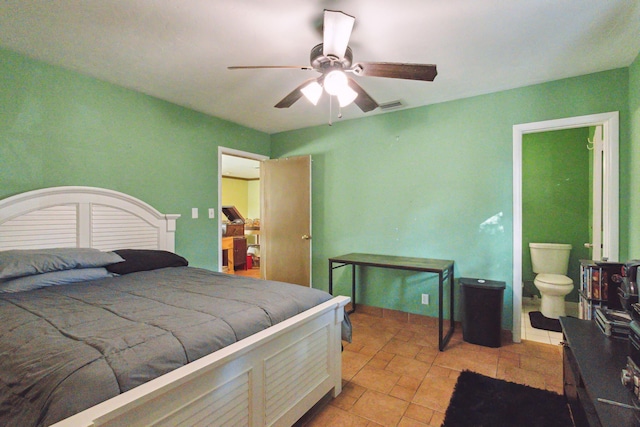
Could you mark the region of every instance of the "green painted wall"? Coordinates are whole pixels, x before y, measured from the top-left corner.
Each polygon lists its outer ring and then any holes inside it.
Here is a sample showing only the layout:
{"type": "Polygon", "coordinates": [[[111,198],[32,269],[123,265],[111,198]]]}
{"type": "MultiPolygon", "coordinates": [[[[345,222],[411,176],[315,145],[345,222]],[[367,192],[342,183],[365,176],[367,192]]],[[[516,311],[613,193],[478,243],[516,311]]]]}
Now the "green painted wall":
{"type": "MultiPolygon", "coordinates": [[[[628,68],[605,72],[392,113],[342,122],[272,135],[272,157],[312,154],[313,163],[313,282],[315,287],[326,288],[328,281],[327,257],[353,252],[363,252],[448,259],[455,259],[456,277],[479,277],[507,282],[502,326],[512,327],[512,161],[512,127],[516,124],[620,110],[621,126],[621,146],[628,151],[628,68]]],[[[426,287],[418,286],[421,276],[369,269],[362,278],[365,284],[359,291],[358,300],[369,305],[437,316],[437,305],[420,306],[420,293],[428,290],[435,302],[436,286],[432,279],[426,287]]],[[[336,270],[337,290],[348,294],[350,275],[336,270]]],[[[622,197],[621,219],[628,219],[627,197],[622,197]]],[[[621,247],[627,248],[625,237],[628,222],[622,220],[621,247]]],[[[629,181],[621,180],[621,195],[629,194],[629,181]]],[[[620,168],[622,176],[628,173],[628,165],[620,168]]]]}
{"type": "Polygon", "coordinates": [[[629,247],[629,258],[640,259],[640,56],[639,54],[629,68],[629,100],[630,122],[630,149],[627,156],[623,160],[630,173],[628,174],[630,179],[630,189],[629,193],[630,203],[629,227],[630,232],[629,247]]]}
{"type": "MultiPolygon", "coordinates": [[[[640,80],[640,61],[626,68],[387,114],[283,133],[271,136],[0,49],[0,197],[53,185],[88,185],[110,188],[137,196],[164,212],[183,214],[178,223],[177,251],[197,266],[217,269],[217,226],[203,214],[217,203],[217,149],[218,145],[276,157],[310,153],[313,158],[313,285],[327,289],[327,257],[354,251],[455,259],[457,277],[483,277],[507,282],[503,325],[511,328],[512,224],[512,128],[514,124],[620,110],[621,198],[621,257],[640,257],[640,80]],[[201,208],[200,219],[190,219],[192,206],[201,208]]],[[[367,288],[358,301],[393,309],[436,315],[435,305],[428,307],[419,305],[422,276],[369,270],[364,276],[367,288]]],[[[340,272],[339,285],[347,292],[348,273],[340,272]]],[[[436,292],[433,280],[428,292],[436,292]]]]}
{"type": "Polygon", "coordinates": [[[583,244],[589,241],[590,229],[590,157],[591,152],[586,148],[590,130],[586,127],[558,131],[527,134],[523,135],[522,198],[523,241],[522,254],[523,278],[525,285],[523,296],[541,295],[533,283],[535,275],[532,270],[529,246],[529,242],[548,243],[567,243],[572,245],[568,274],[574,281],[574,291],[567,295],[566,300],[578,302],[578,284],[580,280],[580,259],[590,259],[589,251],[583,244]]]}
{"type": "Polygon", "coordinates": [[[189,259],[192,265],[217,269],[217,220],[207,219],[206,210],[217,205],[217,153],[219,145],[269,155],[270,149],[269,135],[69,71],[44,64],[5,50],[0,50],[0,168],[0,198],[43,187],[66,185],[81,185],[103,187],[134,195],[163,212],[182,215],[177,224],[176,251],[189,259]],[[199,219],[191,219],[191,207],[200,208],[199,219]]]}

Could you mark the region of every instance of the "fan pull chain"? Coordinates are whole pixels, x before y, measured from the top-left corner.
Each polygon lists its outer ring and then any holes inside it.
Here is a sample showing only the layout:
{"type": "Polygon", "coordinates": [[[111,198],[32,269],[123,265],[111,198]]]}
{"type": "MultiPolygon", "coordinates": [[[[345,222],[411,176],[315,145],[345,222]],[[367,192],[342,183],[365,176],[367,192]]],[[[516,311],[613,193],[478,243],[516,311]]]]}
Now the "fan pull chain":
{"type": "MultiPolygon", "coordinates": [[[[329,96],[329,123],[328,121],[329,126],[333,126],[332,119],[332,110],[333,100],[334,96],[329,96]]],[[[338,119],[342,119],[343,115],[342,114],[342,108],[339,104],[338,107],[338,112],[337,117],[338,119]]]]}

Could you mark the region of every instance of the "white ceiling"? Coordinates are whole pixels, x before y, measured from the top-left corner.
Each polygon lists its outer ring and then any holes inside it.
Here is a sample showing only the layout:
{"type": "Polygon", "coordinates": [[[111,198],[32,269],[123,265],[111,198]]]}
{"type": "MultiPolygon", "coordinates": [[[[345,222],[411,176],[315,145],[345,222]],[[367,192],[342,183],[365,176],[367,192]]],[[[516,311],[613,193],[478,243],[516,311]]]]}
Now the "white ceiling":
{"type": "Polygon", "coordinates": [[[244,179],[252,180],[259,179],[260,175],[260,162],[256,160],[224,154],[221,155],[222,164],[221,174],[226,177],[244,179]]]}
{"type": "MultiPolygon", "coordinates": [[[[229,65],[308,65],[310,49],[322,41],[321,24],[323,9],[341,10],[357,18],[350,42],[356,61],[431,63],[438,65],[438,75],[433,83],[358,76],[358,82],[379,104],[401,99],[406,109],[495,91],[628,66],[640,51],[640,0],[352,0],[348,1],[254,0],[7,0],[0,2],[0,46],[249,127],[271,133],[327,123],[330,115],[326,95],[316,108],[302,98],[287,110],[272,107],[303,81],[318,74],[313,71],[291,70],[226,70],[229,65]]],[[[343,120],[366,116],[353,104],[343,110],[343,120]]],[[[366,115],[381,114],[380,108],[366,115]]]]}

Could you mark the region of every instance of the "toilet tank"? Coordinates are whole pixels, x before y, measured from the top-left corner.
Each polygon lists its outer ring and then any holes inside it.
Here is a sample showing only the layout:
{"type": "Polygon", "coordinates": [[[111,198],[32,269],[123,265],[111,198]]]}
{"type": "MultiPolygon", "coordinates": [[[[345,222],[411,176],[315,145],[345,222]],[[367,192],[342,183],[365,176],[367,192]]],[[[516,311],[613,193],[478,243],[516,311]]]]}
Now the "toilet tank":
{"type": "Polygon", "coordinates": [[[572,246],[569,244],[545,243],[529,243],[533,272],[537,274],[541,273],[566,275],[568,269],[569,257],[572,246]]]}

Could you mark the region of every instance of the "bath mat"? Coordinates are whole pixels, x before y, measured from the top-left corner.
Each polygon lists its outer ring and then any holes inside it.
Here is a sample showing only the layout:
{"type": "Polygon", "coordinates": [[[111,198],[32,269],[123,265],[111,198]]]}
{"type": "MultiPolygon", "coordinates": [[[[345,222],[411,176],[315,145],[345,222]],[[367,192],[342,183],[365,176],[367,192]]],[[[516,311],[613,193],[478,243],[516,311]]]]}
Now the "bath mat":
{"type": "Polygon", "coordinates": [[[535,388],[488,377],[466,370],[461,372],[445,415],[443,427],[516,427],[568,427],[573,426],[565,397],[550,391],[535,388]]]}
{"type": "Polygon", "coordinates": [[[560,323],[558,319],[553,319],[545,317],[540,311],[534,311],[529,313],[529,315],[532,327],[538,329],[556,332],[562,332],[560,323]]]}

